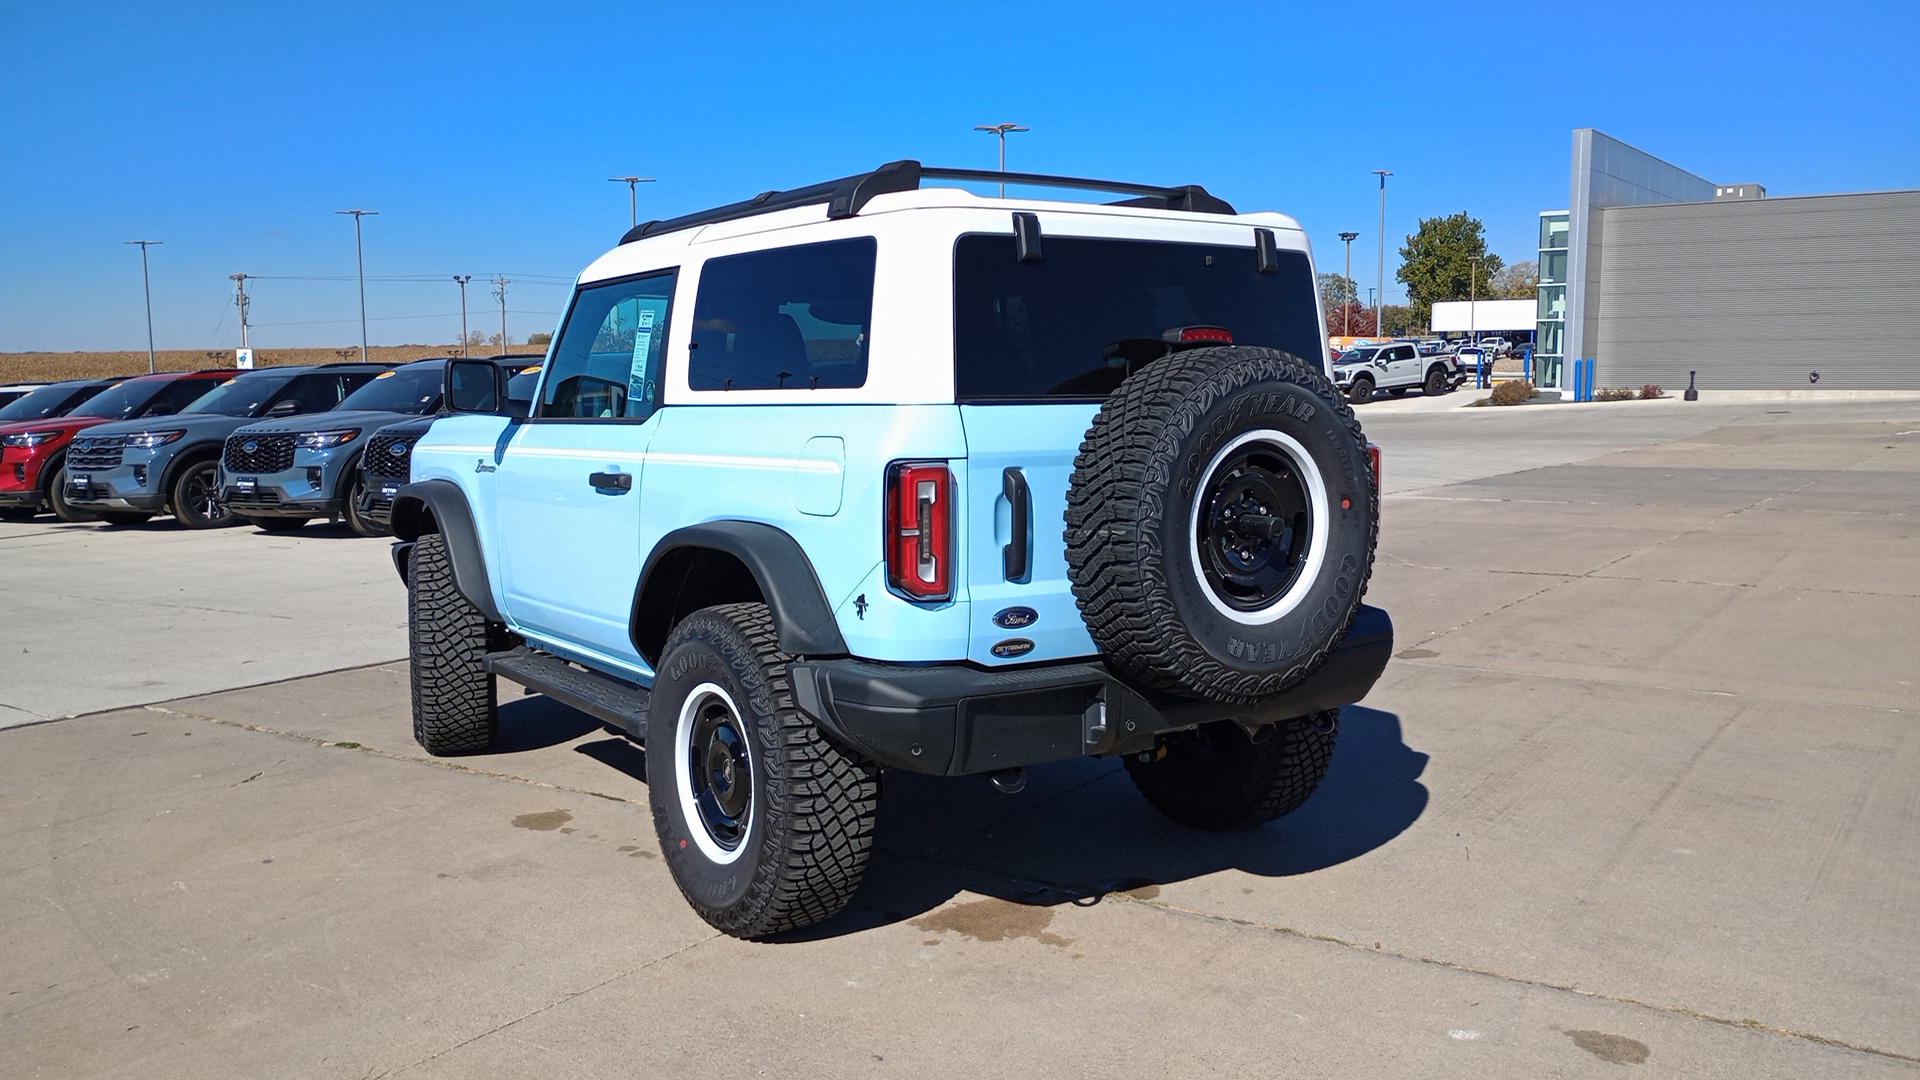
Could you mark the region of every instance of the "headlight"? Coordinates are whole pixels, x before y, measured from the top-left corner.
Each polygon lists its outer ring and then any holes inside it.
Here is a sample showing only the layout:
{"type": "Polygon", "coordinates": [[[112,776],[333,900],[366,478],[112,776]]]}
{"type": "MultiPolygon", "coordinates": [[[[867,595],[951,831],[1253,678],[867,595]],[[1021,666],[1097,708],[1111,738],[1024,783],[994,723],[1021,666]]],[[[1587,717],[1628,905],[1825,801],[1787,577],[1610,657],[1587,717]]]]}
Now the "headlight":
{"type": "Polygon", "coordinates": [[[17,433],[0,436],[0,446],[16,448],[27,448],[39,446],[56,438],[62,433],[58,430],[17,433]]]}
{"type": "Polygon", "coordinates": [[[320,450],[336,447],[351,441],[359,434],[359,429],[346,429],[342,430],[303,433],[296,436],[295,445],[299,448],[320,450]]]}
{"type": "Polygon", "coordinates": [[[135,433],[127,436],[124,445],[130,448],[150,449],[176,441],[185,435],[185,430],[159,430],[135,433]]]}

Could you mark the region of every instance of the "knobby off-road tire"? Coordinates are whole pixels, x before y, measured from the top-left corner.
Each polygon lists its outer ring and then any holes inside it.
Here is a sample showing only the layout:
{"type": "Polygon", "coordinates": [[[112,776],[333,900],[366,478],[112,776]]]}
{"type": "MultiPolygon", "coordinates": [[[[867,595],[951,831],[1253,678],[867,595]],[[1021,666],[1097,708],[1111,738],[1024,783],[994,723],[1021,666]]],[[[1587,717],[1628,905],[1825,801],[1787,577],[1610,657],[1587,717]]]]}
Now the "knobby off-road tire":
{"type": "Polygon", "coordinates": [[[1348,393],[1349,401],[1354,404],[1363,404],[1373,400],[1375,392],[1375,385],[1372,379],[1366,376],[1357,376],[1352,380],[1348,393]]]}
{"type": "Polygon", "coordinates": [[[218,528],[236,523],[237,517],[220,501],[217,481],[218,459],[208,459],[187,465],[174,480],[169,503],[173,515],[182,526],[193,529],[218,528]]]}
{"type": "Polygon", "coordinates": [[[857,888],[871,850],[879,790],[879,769],[831,742],[792,702],[787,663],[765,604],[732,604],[701,609],[677,625],[663,649],[651,703],[645,766],[654,821],[668,867],[687,901],[712,927],[741,938],[758,938],[820,922],[842,911],[857,888]]]}
{"type": "Polygon", "coordinates": [[[1094,641],[1118,667],[1145,685],[1183,696],[1244,704],[1285,691],[1313,672],[1352,623],[1371,570],[1378,525],[1378,498],[1359,423],[1319,368],[1275,349],[1222,346],[1174,354],[1130,376],[1098,412],[1076,456],[1066,512],[1067,563],[1077,603],[1094,641]]]}
{"type": "Polygon", "coordinates": [[[1123,765],[1147,801],[1171,820],[1197,828],[1221,831],[1248,829],[1283,816],[1300,807],[1320,785],[1331,761],[1337,734],[1337,709],[1264,727],[1250,737],[1240,724],[1230,721],[1213,723],[1169,737],[1153,752],[1126,755],[1123,765]]]}
{"type": "Polygon", "coordinates": [[[1443,368],[1436,366],[1428,371],[1423,387],[1423,391],[1426,396],[1437,397],[1447,392],[1449,388],[1447,375],[1443,368]]]}
{"type": "Polygon", "coordinates": [[[437,532],[421,535],[411,551],[408,597],[412,715],[415,740],[432,755],[448,755],[483,751],[493,743],[498,727],[495,679],[485,668],[484,657],[502,634],[458,591],[444,537],[437,532]]]}

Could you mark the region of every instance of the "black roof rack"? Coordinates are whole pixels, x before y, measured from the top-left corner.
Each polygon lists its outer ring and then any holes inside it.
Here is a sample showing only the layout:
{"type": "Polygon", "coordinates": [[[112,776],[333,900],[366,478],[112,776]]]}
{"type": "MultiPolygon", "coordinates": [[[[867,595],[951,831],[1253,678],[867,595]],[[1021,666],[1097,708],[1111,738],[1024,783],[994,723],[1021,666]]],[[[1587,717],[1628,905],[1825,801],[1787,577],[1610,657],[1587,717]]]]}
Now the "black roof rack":
{"type": "Polygon", "coordinates": [[[829,219],[856,216],[873,197],[883,194],[918,189],[924,179],[953,180],[1100,191],[1134,196],[1109,205],[1149,207],[1193,212],[1234,215],[1234,207],[1197,185],[1165,186],[1039,174],[924,167],[915,159],[890,162],[870,172],[785,191],[767,191],[750,199],[666,220],[651,220],[634,226],[622,237],[621,244],[684,229],[813,204],[827,204],[829,219]]]}

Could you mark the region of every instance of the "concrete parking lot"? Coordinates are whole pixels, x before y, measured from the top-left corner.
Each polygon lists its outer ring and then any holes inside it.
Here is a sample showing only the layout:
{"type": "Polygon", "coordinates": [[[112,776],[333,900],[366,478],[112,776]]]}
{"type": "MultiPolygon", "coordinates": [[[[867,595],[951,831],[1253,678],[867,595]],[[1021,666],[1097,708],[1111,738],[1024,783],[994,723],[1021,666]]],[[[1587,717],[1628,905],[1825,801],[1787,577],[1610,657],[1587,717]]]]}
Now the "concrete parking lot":
{"type": "Polygon", "coordinates": [[[318,528],[291,540],[241,531],[0,524],[0,755],[0,1077],[736,1076],[1910,1076],[1920,1073],[1920,602],[1920,400],[1658,402],[1465,410],[1465,395],[1373,403],[1360,413],[1386,454],[1387,497],[1371,600],[1394,614],[1399,655],[1366,702],[1346,710],[1329,780],[1300,812],[1248,835],[1204,835],[1157,818],[1111,761],[1037,768],[1025,793],[1001,796],[982,781],[888,775],[875,864],[849,912],[788,942],[748,944],[716,935],[685,906],[656,854],[639,749],[545,699],[503,688],[504,746],[486,756],[437,763],[410,741],[402,595],[382,543],[318,528]]]}

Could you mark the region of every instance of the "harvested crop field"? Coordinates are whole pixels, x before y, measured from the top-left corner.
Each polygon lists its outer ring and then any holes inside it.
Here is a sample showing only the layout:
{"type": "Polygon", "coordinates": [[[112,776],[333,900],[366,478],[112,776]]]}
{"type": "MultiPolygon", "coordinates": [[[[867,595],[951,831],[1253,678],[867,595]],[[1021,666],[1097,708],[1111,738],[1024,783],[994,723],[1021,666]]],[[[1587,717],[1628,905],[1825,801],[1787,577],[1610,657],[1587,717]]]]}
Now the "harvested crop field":
{"type": "MultiPolygon", "coordinates": [[[[147,373],[148,359],[145,350],[102,352],[52,352],[0,353],[0,383],[57,381],[62,379],[128,376],[147,373]]],[[[359,347],[255,349],[255,367],[315,364],[359,359],[359,347]]],[[[156,368],[162,371],[196,370],[233,367],[232,351],[164,350],[155,353],[156,368]]],[[[375,361],[398,362],[454,355],[456,346],[439,345],[370,346],[367,357],[375,361]]],[[[520,345],[509,347],[514,352],[539,352],[545,347],[520,345]]],[[[486,355],[498,349],[494,347],[474,347],[474,355],[486,355]]]]}

